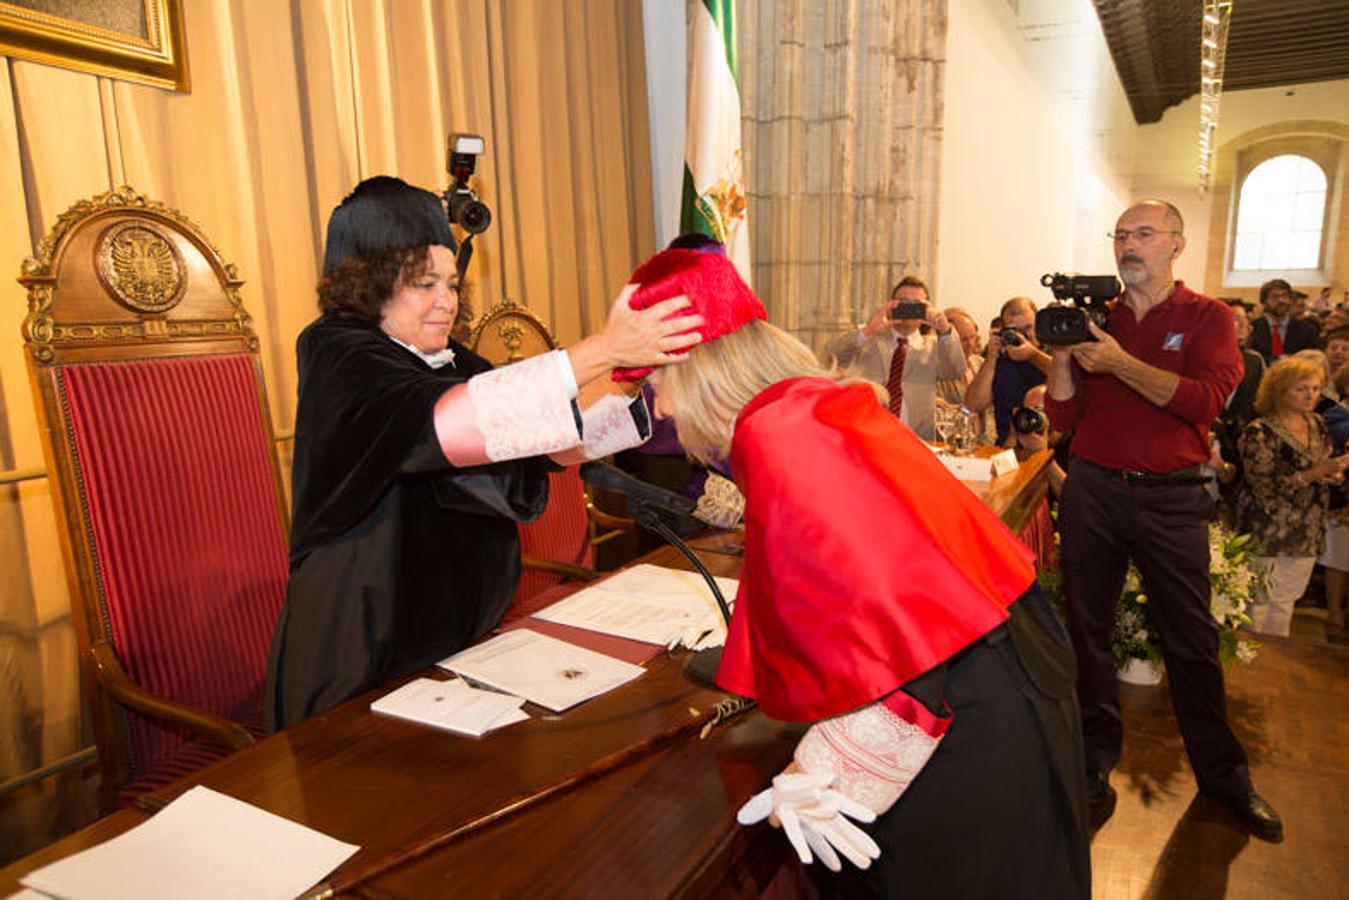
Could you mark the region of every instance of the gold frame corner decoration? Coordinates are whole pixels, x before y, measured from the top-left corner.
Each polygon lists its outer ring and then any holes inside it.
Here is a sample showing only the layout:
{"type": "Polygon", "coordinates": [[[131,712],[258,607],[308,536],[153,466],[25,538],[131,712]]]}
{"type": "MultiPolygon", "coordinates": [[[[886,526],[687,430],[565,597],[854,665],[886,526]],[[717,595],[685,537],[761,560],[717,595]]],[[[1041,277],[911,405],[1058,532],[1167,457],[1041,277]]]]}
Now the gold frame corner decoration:
{"type": "Polygon", "coordinates": [[[122,6],[130,13],[143,9],[146,34],[109,29],[92,21],[83,21],[42,11],[40,1],[22,6],[0,0],[0,54],[88,73],[120,79],[185,93],[191,92],[182,5],[182,0],[105,0],[122,6]]]}

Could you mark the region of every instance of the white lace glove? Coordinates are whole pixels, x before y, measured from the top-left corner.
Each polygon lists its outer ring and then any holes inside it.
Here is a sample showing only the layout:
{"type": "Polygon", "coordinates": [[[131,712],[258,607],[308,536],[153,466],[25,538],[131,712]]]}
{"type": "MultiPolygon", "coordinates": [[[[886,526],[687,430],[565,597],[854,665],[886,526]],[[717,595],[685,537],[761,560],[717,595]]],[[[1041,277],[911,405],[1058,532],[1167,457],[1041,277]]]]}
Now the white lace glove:
{"type": "Polygon", "coordinates": [[[742,825],[756,824],[774,813],[778,819],[786,836],[804,865],[813,862],[812,851],[828,869],[836,872],[841,870],[840,853],[859,868],[866,869],[880,854],[880,848],[872,838],[846,817],[865,823],[873,822],[876,816],[871,810],[833,790],[834,776],[828,773],[784,773],[774,777],[771,787],[752,797],[737,813],[737,821],[742,825]]]}

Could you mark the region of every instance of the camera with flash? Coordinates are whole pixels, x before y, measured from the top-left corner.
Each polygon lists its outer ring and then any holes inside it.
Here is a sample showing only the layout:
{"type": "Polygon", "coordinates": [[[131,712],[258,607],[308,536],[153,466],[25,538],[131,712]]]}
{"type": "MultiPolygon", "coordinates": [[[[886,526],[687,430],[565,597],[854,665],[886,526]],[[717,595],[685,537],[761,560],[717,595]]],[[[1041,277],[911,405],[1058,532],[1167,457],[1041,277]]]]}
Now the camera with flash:
{"type": "Polygon", "coordinates": [[[475,170],[477,157],[485,152],[485,141],[481,136],[461,133],[450,135],[448,142],[448,157],[447,170],[454,182],[443,196],[447,206],[447,212],[450,222],[471,234],[483,233],[490,225],[492,218],[490,209],[480,201],[468,183],[475,170]]]}

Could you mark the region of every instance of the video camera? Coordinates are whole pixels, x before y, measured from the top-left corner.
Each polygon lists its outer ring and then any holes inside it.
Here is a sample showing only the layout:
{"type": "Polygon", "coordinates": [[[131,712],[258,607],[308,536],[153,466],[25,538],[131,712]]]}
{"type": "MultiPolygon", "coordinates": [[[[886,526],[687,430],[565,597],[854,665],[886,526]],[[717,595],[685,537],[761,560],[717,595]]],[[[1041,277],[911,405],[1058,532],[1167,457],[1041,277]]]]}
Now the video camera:
{"type": "Polygon", "coordinates": [[[453,134],[449,136],[447,170],[454,182],[443,196],[447,206],[447,212],[450,222],[472,235],[480,234],[490,226],[492,218],[490,210],[469,186],[468,181],[475,171],[476,158],[485,151],[485,140],[480,136],[468,134],[453,134]]]}
{"type": "Polygon", "coordinates": [[[1041,284],[1050,289],[1054,297],[1061,301],[1071,301],[1074,306],[1047,307],[1036,314],[1036,335],[1040,343],[1046,345],[1068,346],[1094,340],[1087,325],[1090,320],[1103,330],[1108,326],[1108,309],[1105,302],[1118,296],[1121,290],[1119,280],[1113,275],[1097,276],[1054,273],[1042,276],[1041,284]]]}

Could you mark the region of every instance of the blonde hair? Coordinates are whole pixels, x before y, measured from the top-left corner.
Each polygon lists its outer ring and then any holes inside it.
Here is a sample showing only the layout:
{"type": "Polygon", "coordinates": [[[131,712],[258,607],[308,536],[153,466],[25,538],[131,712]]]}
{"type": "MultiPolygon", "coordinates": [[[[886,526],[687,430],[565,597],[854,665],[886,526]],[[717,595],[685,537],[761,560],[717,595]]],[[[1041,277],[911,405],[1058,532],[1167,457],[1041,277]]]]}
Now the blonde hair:
{"type": "Polygon", "coordinates": [[[968,321],[974,326],[976,335],[979,331],[978,323],[965,307],[955,306],[951,306],[942,311],[949,321],[957,317],[962,317],[968,321]]]}
{"type": "MultiPolygon", "coordinates": [[[[694,347],[685,362],[661,368],[660,404],[674,419],[679,440],[690,455],[704,462],[728,456],[736,417],[754,397],[777,382],[800,377],[825,377],[845,384],[863,381],[821,365],[813,352],[796,338],[764,320],[750,320],[735,331],[694,347]]],[[[885,388],[872,384],[881,403],[889,400],[885,388]]]]}
{"type": "Polygon", "coordinates": [[[1323,385],[1331,379],[1332,375],[1329,362],[1325,353],[1321,350],[1313,348],[1307,348],[1296,352],[1291,355],[1295,358],[1306,359],[1315,362],[1321,367],[1323,379],[1323,385]]]}
{"type": "Polygon", "coordinates": [[[1267,369],[1262,377],[1258,387],[1254,407],[1259,416],[1269,416],[1275,413],[1278,400],[1287,389],[1298,382],[1305,380],[1319,380],[1324,384],[1323,364],[1311,359],[1295,355],[1278,360],[1267,369]]]}

